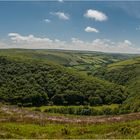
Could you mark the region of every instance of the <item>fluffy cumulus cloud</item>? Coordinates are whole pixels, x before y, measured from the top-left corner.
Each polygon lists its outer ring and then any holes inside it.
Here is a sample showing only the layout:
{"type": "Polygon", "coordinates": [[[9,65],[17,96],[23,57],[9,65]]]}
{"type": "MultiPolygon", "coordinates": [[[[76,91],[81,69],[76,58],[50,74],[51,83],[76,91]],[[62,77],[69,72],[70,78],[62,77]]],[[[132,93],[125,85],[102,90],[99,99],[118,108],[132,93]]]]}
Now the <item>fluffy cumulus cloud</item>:
{"type": "Polygon", "coordinates": [[[69,14],[63,12],[57,11],[59,12],[50,12],[50,14],[56,16],[60,19],[65,20],[69,20],[70,18],[69,14]]]}
{"type": "Polygon", "coordinates": [[[97,21],[104,21],[108,19],[108,17],[106,16],[107,15],[102,12],[97,10],[91,9],[89,9],[89,11],[88,9],[84,15],[85,17],[93,19],[97,21]]]}
{"type": "Polygon", "coordinates": [[[10,46],[15,48],[19,48],[34,49],[47,49],[45,48],[55,49],[60,47],[60,48],[64,46],[65,42],[66,41],[61,41],[58,39],[56,39],[52,40],[46,37],[45,38],[41,37],[35,37],[34,35],[30,35],[24,36],[17,33],[9,33],[8,36],[9,36],[11,41],[11,45],[10,46]]]}
{"type": "Polygon", "coordinates": [[[78,38],[73,38],[69,41],[64,41],[57,39],[52,39],[45,37],[37,37],[33,35],[28,35],[24,36],[17,33],[9,33],[8,36],[9,36],[9,40],[4,41],[0,41],[0,48],[16,48],[35,49],[58,49],[73,50],[77,50],[96,51],[104,52],[117,53],[139,53],[140,55],[140,48],[136,48],[134,44],[130,41],[129,40],[125,40],[120,42],[114,42],[110,40],[106,39],[95,39],[91,41],[85,41],[81,40],[78,38]]]}
{"type": "Polygon", "coordinates": [[[31,42],[36,43],[47,43],[45,42],[51,43],[52,41],[52,40],[48,38],[44,38],[34,37],[34,35],[23,36],[17,33],[9,33],[8,35],[11,39],[13,41],[19,43],[33,43],[31,42]]]}
{"type": "Polygon", "coordinates": [[[85,28],[85,32],[93,32],[98,33],[99,32],[96,28],[90,27],[89,26],[85,28]]]}

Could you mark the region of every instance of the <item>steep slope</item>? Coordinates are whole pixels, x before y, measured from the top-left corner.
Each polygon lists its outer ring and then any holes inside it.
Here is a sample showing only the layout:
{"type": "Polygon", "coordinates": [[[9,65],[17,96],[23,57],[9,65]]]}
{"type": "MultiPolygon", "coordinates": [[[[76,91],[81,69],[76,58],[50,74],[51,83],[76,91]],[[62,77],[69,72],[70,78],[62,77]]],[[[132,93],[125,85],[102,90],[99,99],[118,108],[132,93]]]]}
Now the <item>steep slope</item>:
{"type": "Polygon", "coordinates": [[[67,69],[62,66],[45,61],[36,60],[32,59],[29,59],[25,57],[21,59],[8,57],[0,57],[0,100],[3,101],[9,102],[13,104],[17,104],[21,106],[37,106],[50,104],[69,105],[87,104],[91,101],[93,105],[101,104],[122,103],[126,99],[127,95],[123,87],[92,77],[76,72],[78,71],[67,69]]]}
{"type": "Polygon", "coordinates": [[[124,109],[125,109],[129,110],[133,112],[134,111],[140,111],[140,57],[136,57],[136,58],[131,59],[124,61],[123,61],[109,65],[108,66],[107,68],[101,71],[97,74],[98,76],[110,81],[121,85],[125,85],[128,90],[130,94],[127,98],[123,105],[124,109]]]}

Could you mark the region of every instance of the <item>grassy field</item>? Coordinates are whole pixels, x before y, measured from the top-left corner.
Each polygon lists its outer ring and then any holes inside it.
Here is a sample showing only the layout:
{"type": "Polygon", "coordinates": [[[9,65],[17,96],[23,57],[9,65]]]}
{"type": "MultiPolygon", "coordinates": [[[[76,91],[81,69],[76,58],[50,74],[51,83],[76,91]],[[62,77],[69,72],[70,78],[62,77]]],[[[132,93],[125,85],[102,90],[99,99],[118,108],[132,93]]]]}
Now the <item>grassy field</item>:
{"type": "Polygon", "coordinates": [[[22,139],[32,138],[41,139],[43,138],[48,139],[70,139],[68,138],[75,139],[125,139],[129,139],[140,138],[140,122],[139,117],[140,119],[140,114],[124,115],[119,116],[91,117],[81,117],[83,116],[73,119],[75,118],[60,116],[49,116],[49,115],[37,112],[29,111],[25,109],[18,108],[9,106],[1,106],[0,111],[0,138],[3,139],[13,138],[22,139]],[[76,122],[73,120],[81,120],[81,122],[76,122]]]}
{"type": "Polygon", "coordinates": [[[0,138],[31,138],[37,138],[42,139],[40,138],[59,139],[70,139],[68,138],[75,139],[102,139],[106,138],[117,139],[129,139],[140,138],[140,133],[139,129],[140,121],[131,121],[129,122],[122,123],[102,124],[87,125],[81,124],[67,124],[49,123],[44,126],[38,125],[40,124],[21,123],[0,123],[0,138]]]}

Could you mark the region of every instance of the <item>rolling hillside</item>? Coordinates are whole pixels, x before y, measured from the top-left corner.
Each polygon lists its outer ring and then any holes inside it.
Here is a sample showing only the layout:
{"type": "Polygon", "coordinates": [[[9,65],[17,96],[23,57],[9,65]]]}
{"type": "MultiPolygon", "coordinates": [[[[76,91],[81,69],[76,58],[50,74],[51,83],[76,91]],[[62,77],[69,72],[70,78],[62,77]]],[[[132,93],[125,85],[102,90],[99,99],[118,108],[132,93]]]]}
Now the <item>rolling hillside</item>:
{"type": "MultiPolygon", "coordinates": [[[[17,104],[20,106],[24,105],[25,106],[37,106],[50,104],[63,105],[72,105],[89,104],[93,105],[104,104],[121,103],[125,100],[127,96],[127,92],[125,90],[123,86],[119,86],[97,78],[81,73],[74,69],[70,69],[63,66],[55,62],[50,62],[47,58],[44,60],[36,58],[32,58],[33,52],[29,50],[29,52],[18,50],[13,51],[9,50],[5,51],[1,51],[0,64],[0,78],[1,76],[0,85],[0,100],[3,101],[9,102],[13,104],[17,104]],[[28,54],[32,53],[32,55],[28,54]]],[[[60,55],[61,57],[61,52],[60,55]]]]}
{"type": "Polygon", "coordinates": [[[42,61],[48,61],[52,63],[56,63],[64,66],[71,69],[71,68],[76,69],[76,70],[85,72],[89,74],[93,74],[101,68],[108,65],[109,64],[120,61],[128,59],[135,56],[136,55],[120,54],[113,54],[97,52],[78,51],[73,51],[55,50],[33,50],[15,49],[8,49],[6,50],[0,50],[0,56],[7,56],[11,57],[15,59],[26,59],[24,58],[32,59],[36,59],[42,61]]]}
{"type": "Polygon", "coordinates": [[[130,94],[127,98],[123,105],[124,109],[130,110],[131,112],[140,111],[140,92],[140,57],[135,57],[137,58],[128,59],[130,60],[123,61],[116,63],[108,65],[105,69],[99,72],[96,76],[98,76],[110,81],[111,82],[113,82],[117,84],[124,85],[128,90],[130,94]]]}

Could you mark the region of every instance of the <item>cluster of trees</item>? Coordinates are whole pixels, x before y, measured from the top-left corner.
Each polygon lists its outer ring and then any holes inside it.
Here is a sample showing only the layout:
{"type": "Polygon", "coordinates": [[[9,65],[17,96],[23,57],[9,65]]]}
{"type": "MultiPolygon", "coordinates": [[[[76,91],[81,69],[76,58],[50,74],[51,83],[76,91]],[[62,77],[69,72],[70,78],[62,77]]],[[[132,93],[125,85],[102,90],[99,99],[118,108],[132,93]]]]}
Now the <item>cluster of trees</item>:
{"type": "Polygon", "coordinates": [[[116,103],[120,104],[126,99],[127,95],[124,88],[121,86],[116,85],[96,78],[92,78],[88,76],[80,74],[75,71],[67,69],[59,65],[55,65],[50,63],[43,63],[34,61],[30,62],[23,61],[15,61],[11,59],[4,57],[0,57],[0,101],[10,102],[12,104],[17,104],[20,106],[38,106],[51,104],[60,105],[80,105],[87,104],[94,105],[107,104],[116,103]]]}
{"type": "Polygon", "coordinates": [[[138,65],[136,64],[132,64],[130,65],[121,65],[123,66],[117,65],[113,67],[115,68],[111,69],[107,68],[109,67],[105,67],[95,72],[94,73],[93,75],[109,81],[120,85],[125,85],[129,84],[129,82],[138,76],[139,76],[139,74],[138,65]]]}
{"type": "Polygon", "coordinates": [[[129,96],[127,98],[123,103],[121,107],[122,112],[139,112],[140,110],[140,76],[140,57],[135,57],[137,58],[130,59],[126,61],[120,62],[117,63],[113,65],[113,68],[107,67],[95,73],[94,72],[94,76],[97,76],[115,83],[120,85],[124,85],[125,86],[127,91],[129,92],[129,96]]]}

